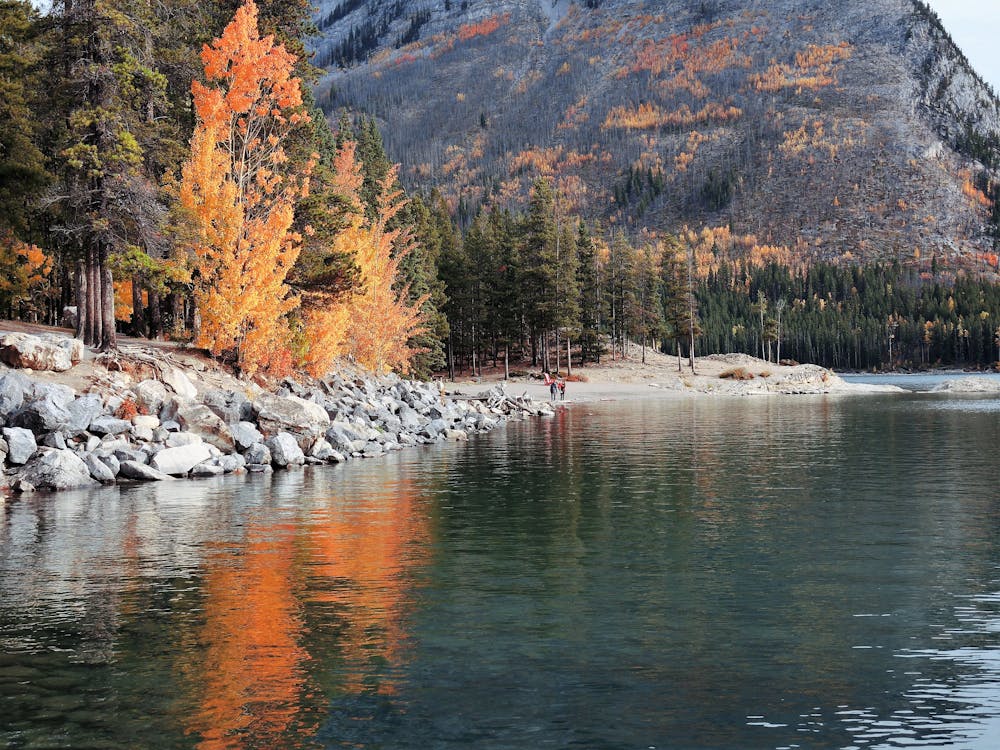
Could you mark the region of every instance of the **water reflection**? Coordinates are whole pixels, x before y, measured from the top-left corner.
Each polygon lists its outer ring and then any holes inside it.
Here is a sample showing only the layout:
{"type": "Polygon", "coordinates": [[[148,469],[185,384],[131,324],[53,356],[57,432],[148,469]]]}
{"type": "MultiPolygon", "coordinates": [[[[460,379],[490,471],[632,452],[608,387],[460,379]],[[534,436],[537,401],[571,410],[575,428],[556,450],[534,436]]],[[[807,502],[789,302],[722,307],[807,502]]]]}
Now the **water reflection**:
{"type": "Polygon", "coordinates": [[[1000,526],[994,460],[1000,425],[989,411],[940,409],[935,396],[897,399],[760,399],[591,405],[469,442],[326,470],[19,498],[4,507],[0,522],[0,738],[11,747],[291,748],[699,748],[996,747],[1000,706],[1000,526]]]}

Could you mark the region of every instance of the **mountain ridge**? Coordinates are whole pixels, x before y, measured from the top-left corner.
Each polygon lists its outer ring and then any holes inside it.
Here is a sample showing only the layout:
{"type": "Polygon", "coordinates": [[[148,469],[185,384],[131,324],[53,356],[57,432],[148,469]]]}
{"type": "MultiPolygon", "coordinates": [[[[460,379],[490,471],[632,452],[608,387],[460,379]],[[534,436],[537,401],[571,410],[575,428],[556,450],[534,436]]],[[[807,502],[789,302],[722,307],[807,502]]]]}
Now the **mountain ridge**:
{"type": "Polygon", "coordinates": [[[322,3],[316,17],[323,34],[314,44],[317,62],[333,66],[317,87],[317,100],[333,118],[342,107],[374,116],[382,129],[389,155],[402,164],[401,178],[410,189],[441,188],[462,220],[482,205],[519,206],[536,175],[555,180],[566,211],[634,232],[676,231],[682,227],[724,229],[743,252],[799,259],[937,259],[951,267],[996,273],[996,207],[1000,101],[975,72],[931,10],[916,0],[842,3],[836,8],[810,0],[647,2],[640,0],[498,0],[484,3],[432,0],[344,0],[322,3]]]}

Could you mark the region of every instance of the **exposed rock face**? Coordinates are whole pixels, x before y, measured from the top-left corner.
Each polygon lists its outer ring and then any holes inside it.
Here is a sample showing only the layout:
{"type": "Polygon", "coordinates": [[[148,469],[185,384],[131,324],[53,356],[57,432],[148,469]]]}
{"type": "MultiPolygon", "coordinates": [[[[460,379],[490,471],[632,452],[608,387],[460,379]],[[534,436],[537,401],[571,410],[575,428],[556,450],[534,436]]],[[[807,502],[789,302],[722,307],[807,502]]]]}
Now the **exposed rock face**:
{"type": "Polygon", "coordinates": [[[758,237],[804,257],[838,257],[848,250],[863,259],[890,259],[896,247],[918,248],[956,265],[975,262],[974,252],[991,252],[986,213],[963,193],[970,171],[982,185],[992,176],[974,142],[1000,131],[999,103],[926,8],[911,0],[707,0],[650,3],[644,0],[495,0],[480,2],[319,0],[315,17],[322,35],[313,40],[317,64],[329,69],[315,96],[329,114],[345,107],[374,116],[407,187],[439,187],[455,202],[522,205],[534,177],[550,173],[574,187],[574,212],[636,227],[728,227],[737,235],[758,237]],[[373,48],[341,68],[346,42],[362,28],[379,29],[373,48]],[[886,210],[885,184],[892,186],[893,209],[886,210]],[[491,187],[498,179],[505,182],[500,196],[491,187]]]}
{"type": "Polygon", "coordinates": [[[45,449],[42,454],[27,464],[18,474],[18,481],[28,483],[37,489],[60,490],[95,486],[99,483],[92,477],[87,464],[71,450],[59,450],[45,449]]]}

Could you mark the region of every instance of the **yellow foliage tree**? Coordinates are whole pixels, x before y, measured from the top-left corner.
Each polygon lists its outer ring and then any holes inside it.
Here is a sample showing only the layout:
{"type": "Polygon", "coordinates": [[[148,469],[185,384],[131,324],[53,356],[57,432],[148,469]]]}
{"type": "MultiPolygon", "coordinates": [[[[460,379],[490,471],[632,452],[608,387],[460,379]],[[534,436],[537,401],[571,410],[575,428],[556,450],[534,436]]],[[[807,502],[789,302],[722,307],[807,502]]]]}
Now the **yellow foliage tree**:
{"type": "Polygon", "coordinates": [[[407,373],[412,359],[419,351],[407,345],[410,339],[424,330],[421,308],[426,299],[409,300],[409,288],[397,288],[400,263],[413,248],[413,238],[401,228],[389,229],[392,220],[405,205],[401,192],[392,187],[396,182],[396,170],[391,170],[381,185],[377,214],[373,220],[366,220],[359,195],[363,179],[356,157],[356,143],[347,140],[338,152],[335,164],[336,177],[335,186],[353,208],[349,215],[349,223],[334,241],[334,252],[350,252],[359,270],[359,286],[349,295],[333,301],[310,297],[304,300],[306,351],[303,364],[310,373],[319,378],[327,373],[337,355],[348,354],[360,364],[378,373],[394,370],[407,373]]]}
{"type": "Polygon", "coordinates": [[[51,289],[49,278],[53,266],[52,259],[36,246],[23,242],[10,233],[2,233],[0,237],[0,313],[12,317],[16,314],[36,314],[42,311],[42,302],[51,289]]]}
{"type": "Polygon", "coordinates": [[[299,251],[299,237],[291,230],[296,202],[307,193],[310,163],[293,175],[282,146],[291,130],[309,118],[301,112],[300,80],[292,75],[296,58],[270,36],[260,37],[255,2],[247,0],[221,35],[201,52],[208,86],[195,81],[192,86],[197,122],[191,143],[191,156],[183,168],[179,199],[195,226],[192,264],[195,301],[202,321],[196,342],[216,355],[231,354],[239,371],[251,375],[262,368],[278,375],[289,368],[291,360],[286,316],[299,304],[285,281],[299,251]]]}

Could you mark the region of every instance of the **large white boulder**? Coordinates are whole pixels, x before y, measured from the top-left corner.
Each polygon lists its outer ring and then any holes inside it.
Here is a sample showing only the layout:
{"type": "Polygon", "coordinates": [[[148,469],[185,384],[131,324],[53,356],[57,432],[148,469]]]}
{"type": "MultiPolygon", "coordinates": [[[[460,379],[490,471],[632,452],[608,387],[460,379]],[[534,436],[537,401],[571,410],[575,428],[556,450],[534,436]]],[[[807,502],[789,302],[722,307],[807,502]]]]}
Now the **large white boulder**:
{"type": "Polygon", "coordinates": [[[266,440],[265,445],[270,451],[272,464],[279,467],[286,467],[294,465],[301,465],[305,463],[305,456],[294,437],[288,433],[282,432],[266,440]]]}
{"type": "Polygon", "coordinates": [[[264,393],[254,399],[253,406],[258,415],[257,422],[259,427],[265,435],[275,435],[281,432],[318,435],[323,433],[330,423],[329,415],[321,405],[295,396],[280,396],[264,393]]]}
{"type": "Polygon", "coordinates": [[[73,365],[70,351],[63,347],[30,334],[14,332],[0,335],[0,360],[11,367],[60,372],[70,369],[73,365]]]}
{"type": "Polygon", "coordinates": [[[204,442],[164,449],[155,454],[150,461],[150,467],[169,475],[178,476],[187,474],[197,465],[212,458],[212,454],[208,444],[204,442]]]}

